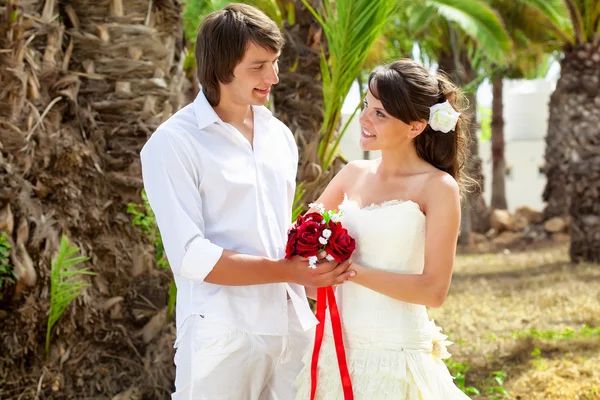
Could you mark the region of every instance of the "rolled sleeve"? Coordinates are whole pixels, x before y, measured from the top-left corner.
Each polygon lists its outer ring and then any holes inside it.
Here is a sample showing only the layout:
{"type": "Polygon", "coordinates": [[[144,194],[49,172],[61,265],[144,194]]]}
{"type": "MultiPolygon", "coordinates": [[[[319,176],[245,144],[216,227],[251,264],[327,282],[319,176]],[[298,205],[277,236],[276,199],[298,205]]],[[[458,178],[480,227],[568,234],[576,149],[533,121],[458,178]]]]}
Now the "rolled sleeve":
{"type": "Polygon", "coordinates": [[[222,255],[223,249],[198,235],[189,244],[183,258],[180,275],[185,278],[196,281],[203,281],[212,270],[222,255]]]}
{"type": "Polygon", "coordinates": [[[156,221],[160,232],[168,261],[174,274],[195,281],[203,281],[212,270],[222,255],[223,249],[205,238],[204,229],[204,220],[202,216],[202,203],[199,188],[202,177],[202,172],[199,166],[193,163],[185,144],[169,131],[157,131],[148,141],[140,153],[144,186],[149,203],[156,217],[156,221]]]}

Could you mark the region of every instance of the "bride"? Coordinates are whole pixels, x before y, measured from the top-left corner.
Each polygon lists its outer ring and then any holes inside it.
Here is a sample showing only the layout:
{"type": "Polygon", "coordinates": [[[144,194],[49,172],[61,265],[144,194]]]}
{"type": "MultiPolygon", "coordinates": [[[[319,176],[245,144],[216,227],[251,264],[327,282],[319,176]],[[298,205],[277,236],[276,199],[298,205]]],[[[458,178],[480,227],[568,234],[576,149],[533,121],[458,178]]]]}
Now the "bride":
{"type": "MultiPolygon", "coordinates": [[[[356,400],[423,400],[468,399],[455,385],[443,361],[448,356],[446,337],[427,315],[426,307],[441,307],[449,290],[460,223],[460,202],[466,179],[461,175],[467,143],[465,118],[457,112],[466,102],[460,91],[443,75],[432,76],[423,66],[412,60],[404,59],[374,69],[369,78],[369,89],[360,119],[362,130],[360,145],[363,150],[381,150],[381,159],[351,162],[333,179],[317,202],[327,209],[338,209],[343,213],[342,222],[357,243],[351,267],[357,274],[337,289],[337,301],[341,312],[348,366],[356,400]]],[[[327,319],[318,368],[317,399],[328,400],[344,399],[330,323],[327,319]]],[[[312,346],[307,351],[304,367],[297,380],[298,391],[297,400],[307,400],[310,394],[310,365],[312,346]]]]}

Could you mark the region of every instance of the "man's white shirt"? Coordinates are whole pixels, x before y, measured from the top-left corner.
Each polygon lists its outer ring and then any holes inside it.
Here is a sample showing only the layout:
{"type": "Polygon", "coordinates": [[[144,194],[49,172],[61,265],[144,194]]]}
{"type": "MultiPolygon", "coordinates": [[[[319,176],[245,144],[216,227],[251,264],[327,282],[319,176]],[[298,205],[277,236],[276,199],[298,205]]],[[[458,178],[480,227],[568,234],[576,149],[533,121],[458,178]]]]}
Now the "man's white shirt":
{"type": "Polygon", "coordinates": [[[284,335],[288,333],[288,311],[287,292],[304,329],[308,330],[317,323],[306,299],[304,288],[300,285],[284,283],[243,286],[225,286],[212,284],[204,281],[222,255],[223,249],[276,259],[284,257],[288,229],[291,223],[291,210],[294,197],[298,157],[297,148],[291,131],[265,107],[253,105],[254,121],[253,147],[236,128],[220,119],[201,91],[193,103],[183,108],[159,127],[142,149],[141,156],[144,186],[151,206],[155,214],[169,263],[173,271],[178,290],[176,308],[178,339],[185,331],[184,321],[191,315],[211,316],[246,332],[265,335],[284,335]]]}

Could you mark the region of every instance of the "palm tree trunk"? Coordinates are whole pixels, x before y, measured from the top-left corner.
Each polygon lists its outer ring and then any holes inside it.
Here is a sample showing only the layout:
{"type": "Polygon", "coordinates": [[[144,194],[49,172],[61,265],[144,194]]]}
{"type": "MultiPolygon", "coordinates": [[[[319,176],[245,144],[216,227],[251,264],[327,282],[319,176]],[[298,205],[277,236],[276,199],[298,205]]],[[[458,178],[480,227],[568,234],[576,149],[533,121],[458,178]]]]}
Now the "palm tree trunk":
{"type": "MultiPolygon", "coordinates": [[[[478,126],[476,118],[477,103],[475,91],[466,94],[470,105],[471,121],[469,143],[469,157],[467,161],[466,173],[478,183],[479,188],[472,193],[469,193],[463,201],[462,206],[462,210],[461,233],[459,239],[459,243],[466,245],[470,244],[471,232],[486,232],[490,228],[489,217],[489,210],[485,203],[482,193],[484,181],[481,158],[479,156],[479,146],[477,134],[478,126]]],[[[476,74],[471,65],[465,52],[462,52],[458,57],[451,51],[443,51],[438,58],[439,70],[446,72],[458,86],[463,86],[475,79],[476,74]]]]}
{"type": "MultiPolygon", "coordinates": [[[[547,171],[548,185],[554,189],[550,193],[555,196],[550,199],[559,199],[566,196],[570,214],[572,218],[570,256],[572,261],[577,262],[582,261],[600,263],[600,101],[600,46],[588,43],[566,52],[561,64],[561,77],[557,84],[557,89],[553,95],[550,107],[550,120],[560,122],[555,125],[551,122],[548,137],[547,162],[554,162],[547,171]],[[565,182],[564,168],[556,165],[557,160],[570,161],[566,172],[566,189],[560,191],[554,180],[565,182]]],[[[565,200],[559,200],[552,204],[565,205],[565,200]]]]}
{"type": "Polygon", "coordinates": [[[544,171],[547,180],[542,197],[546,204],[544,211],[544,218],[549,219],[555,217],[565,217],[569,211],[569,198],[566,188],[567,184],[568,166],[570,161],[569,154],[570,153],[567,138],[572,129],[571,123],[573,118],[579,112],[573,107],[575,99],[579,94],[579,86],[576,90],[578,68],[572,65],[573,59],[565,57],[561,62],[561,77],[558,81],[556,88],[550,98],[548,128],[546,138],[545,161],[544,171]]]}
{"type": "MultiPolygon", "coordinates": [[[[469,150],[470,156],[467,161],[466,172],[470,177],[477,182],[478,187],[472,192],[467,195],[465,203],[468,205],[465,211],[468,215],[470,227],[470,232],[486,233],[490,228],[490,209],[486,204],[483,195],[484,179],[482,161],[479,155],[479,143],[477,133],[479,126],[474,113],[470,125],[470,148],[469,150]]],[[[473,105],[470,109],[477,110],[477,101],[475,93],[471,93],[467,95],[469,103],[473,105]]]]}
{"type": "Polygon", "coordinates": [[[0,78],[4,86],[0,94],[0,224],[11,225],[7,230],[17,252],[10,257],[23,265],[33,265],[38,280],[11,297],[8,305],[2,308],[2,328],[0,334],[2,391],[26,398],[32,392],[40,398],[62,397],[67,398],[126,397],[163,398],[171,392],[174,374],[171,326],[166,326],[167,291],[171,277],[167,271],[155,271],[151,245],[145,234],[132,224],[126,210],[129,202],[140,202],[141,178],[138,153],[148,137],[164,119],[181,106],[184,84],[180,3],[175,0],[36,0],[11,0],[10,9],[0,2],[0,78]],[[64,233],[91,259],[86,264],[95,274],[81,297],[69,307],[57,324],[48,356],[44,356],[44,339],[39,333],[47,323],[50,264],[58,249],[60,236],[64,233]],[[120,373],[125,379],[112,379],[120,373]]]}
{"type": "MultiPolygon", "coordinates": [[[[573,262],[583,262],[600,263],[600,157],[598,152],[600,146],[596,145],[596,149],[582,154],[581,160],[572,163],[569,170],[571,183],[571,197],[570,214],[572,218],[571,233],[570,257],[573,262]]],[[[600,136],[596,132],[596,137],[600,136]]]]}
{"type": "Polygon", "coordinates": [[[492,82],[493,94],[492,113],[491,130],[492,160],[493,164],[492,169],[492,188],[491,207],[497,209],[508,209],[507,204],[505,190],[505,177],[504,136],[503,103],[503,76],[500,74],[493,78],[492,82]]]}
{"type": "MultiPolygon", "coordinates": [[[[280,83],[274,87],[273,102],[275,115],[291,129],[295,136],[298,144],[300,156],[297,181],[305,183],[306,194],[300,200],[301,204],[308,204],[316,199],[332,176],[333,171],[322,171],[320,165],[317,149],[318,149],[320,129],[323,122],[323,92],[320,68],[321,47],[327,42],[321,27],[318,22],[300,0],[296,0],[294,4],[295,12],[295,20],[293,26],[285,20],[283,28],[286,43],[280,58],[280,83]]],[[[313,7],[318,7],[318,0],[312,1],[313,7]]],[[[327,51],[326,46],[322,48],[327,51]]]]}

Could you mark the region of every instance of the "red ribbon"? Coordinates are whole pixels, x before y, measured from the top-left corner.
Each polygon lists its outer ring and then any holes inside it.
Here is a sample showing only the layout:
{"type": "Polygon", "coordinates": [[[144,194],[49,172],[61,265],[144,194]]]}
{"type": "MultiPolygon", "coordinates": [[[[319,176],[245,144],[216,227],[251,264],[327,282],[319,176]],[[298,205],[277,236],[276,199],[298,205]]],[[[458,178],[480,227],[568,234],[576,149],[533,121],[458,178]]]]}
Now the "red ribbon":
{"type": "Polygon", "coordinates": [[[317,288],[317,304],[316,317],[319,322],[316,328],[315,340],[311,363],[311,391],[310,400],[315,400],[317,385],[317,370],[318,360],[324,334],[325,316],[327,305],[329,304],[330,314],[335,346],[344,396],[344,400],[354,400],[351,381],[348,369],[343,341],[340,316],[335,297],[334,289],[330,286],[323,288],[317,288]]]}

